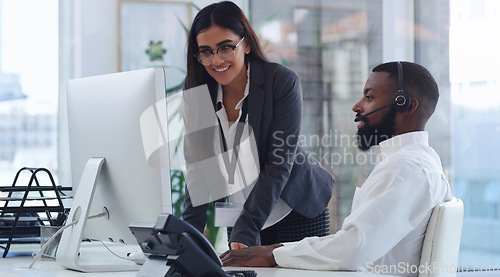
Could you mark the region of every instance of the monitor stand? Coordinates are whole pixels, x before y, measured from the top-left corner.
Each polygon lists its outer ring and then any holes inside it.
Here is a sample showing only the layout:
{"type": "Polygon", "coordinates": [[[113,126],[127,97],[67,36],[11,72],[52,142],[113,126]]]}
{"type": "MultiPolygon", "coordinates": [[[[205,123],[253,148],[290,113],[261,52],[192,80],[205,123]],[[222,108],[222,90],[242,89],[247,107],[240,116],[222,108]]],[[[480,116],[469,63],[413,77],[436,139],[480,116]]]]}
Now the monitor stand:
{"type": "Polygon", "coordinates": [[[119,263],[106,265],[107,264],[86,264],[80,263],[79,258],[80,249],[84,231],[89,215],[89,211],[94,195],[97,178],[99,175],[102,167],[105,162],[105,158],[90,158],[85,167],[76,193],[75,194],[69,216],[67,220],[67,224],[77,221],[77,223],[64,231],[61,238],[56,255],[56,259],[59,264],[64,267],[70,269],[83,272],[108,272],[135,271],[139,270],[140,266],[133,263],[132,261],[128,264],[119,263]]]}

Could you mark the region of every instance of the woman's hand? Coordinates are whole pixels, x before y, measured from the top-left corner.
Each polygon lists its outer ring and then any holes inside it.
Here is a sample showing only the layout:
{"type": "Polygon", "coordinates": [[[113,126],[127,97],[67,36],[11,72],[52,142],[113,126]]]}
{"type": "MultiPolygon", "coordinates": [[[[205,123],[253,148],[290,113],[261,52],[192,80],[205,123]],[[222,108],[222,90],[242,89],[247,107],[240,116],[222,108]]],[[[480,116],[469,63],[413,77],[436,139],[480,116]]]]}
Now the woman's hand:
{"type": "Polygon", "coordinates": [[[282,244],[275,244],[268,246],[255,246],[243,248],[235,250],[229,250],[224,253],[220,256],[223,266],[237,265],[241,266],[256,267],[272,267],[277,265],[273,255],[273,250],[284,245],[282,244]]]}

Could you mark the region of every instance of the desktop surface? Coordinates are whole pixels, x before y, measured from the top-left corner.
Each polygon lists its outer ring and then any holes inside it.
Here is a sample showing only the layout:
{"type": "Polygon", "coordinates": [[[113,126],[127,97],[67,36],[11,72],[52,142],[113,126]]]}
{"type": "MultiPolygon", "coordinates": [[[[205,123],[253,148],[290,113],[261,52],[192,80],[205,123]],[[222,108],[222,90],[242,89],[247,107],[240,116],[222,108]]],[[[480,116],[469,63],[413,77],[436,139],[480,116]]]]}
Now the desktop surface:
{"type": "MultiPolygon", "coordinates": [[[[121,276],[125,277],[130,276],[136,276],[137,271],[119,272],[91,273],[83,273],[62,268],[57,262],[49,261],[40,261],[31,269],[27,268],[31,262],[31,257],[23,256],[5,258],[0,265],[0,277],[22,277],[26,276],[33,277],[45,277],[49,276],[58,277],[64,277],[83,276],[87,277],[108,276],[121,276]]],[[[359,277],[380,276],[380,274],[356,272],[330,271],[310,271],[280,268],[258,268],[236,267],[226,267],[223,269],[227,271],[234,270],[254,270],[257,274],[258,277],[302,277],[306,276],[311,277],[359,277]]]]}
{"type": "MultiPolygon", "coordinates": [[[[54,277],[69,277],[78,276],[82,277],[113,276],[120,276],[125,277],[132,276],[136,277],[137,271],[119,272],[91,273],[84,273],[63,268],[56,261],[38,260],[31,269],[28,268],[34,258],[25,252],[24,255],[16,255],[16,252],[6,258],[0,259],[0,277],[45,277],[49,276],[54,277]]],[[[385,276],[380,274],[356,272],[334,271],[310,271],[281,268],[259,268],[237,267],[224,267],[224,271],[237,270],[252,270],[256,271],[258,277],[327,277],[356,277],[385,276]]],[[[82,251],[87,252],[82,254],[100,255],[104,263],[107,259],[112,259],[108,251],[98,247],[92,246],[84,247],[82,251]]],[[[130,248],[117,249],[118,254],[123,254],[130,250],[130,248]]],[[[31,251],[37,251],[36,249],[31,251]]]]}

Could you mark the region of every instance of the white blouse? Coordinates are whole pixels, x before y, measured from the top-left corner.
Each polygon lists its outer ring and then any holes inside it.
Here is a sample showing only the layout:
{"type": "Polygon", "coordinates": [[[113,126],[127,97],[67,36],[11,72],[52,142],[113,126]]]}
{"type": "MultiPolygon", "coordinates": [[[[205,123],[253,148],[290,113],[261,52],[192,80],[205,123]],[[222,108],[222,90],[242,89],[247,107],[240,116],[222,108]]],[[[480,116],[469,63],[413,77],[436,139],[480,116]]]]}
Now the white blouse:
{"type": "MultiPolygon", "coordinates": [[[[243,131],[239,152],[236,171],[236,176],[244,175],[247,184],[244,189],[234,188],[234,185],[228,184],[230,192],[231,204],[241,208],[248,197],[257,180],[259,173],[259,168],[252,165],[258,164],[258,157],[247,153],[253,150],[248,150],[244,140],[249,137],[250,129],[248,123],[248,114],[246,115],[243,131]]],[[[229,153],[229,157],[233,158],[232,152],[237,126],[241,116],[243,103],[249,94],[250,74],[250,65],[248,65],[247,74],[247,83],[245,89],[243,98],[237,104],[235,108],[239,110],[239,115],[237,119],[234,123],[228,121],[227,113],[223,104],[223,94],[222,87],[219,83],[217,97],[217,107],[221,108],[215,113],[220,122],[229,153]]],[[[263,229],[273,225],[281,220],[289,214],[293,210],[280,197],[265,224],[264,223],[263,229]]],[[[215,149],[220,148],[220,145],[214,145],[215,149]]],[[[215,143],[219,144],[219,140],[215,143]]]]}

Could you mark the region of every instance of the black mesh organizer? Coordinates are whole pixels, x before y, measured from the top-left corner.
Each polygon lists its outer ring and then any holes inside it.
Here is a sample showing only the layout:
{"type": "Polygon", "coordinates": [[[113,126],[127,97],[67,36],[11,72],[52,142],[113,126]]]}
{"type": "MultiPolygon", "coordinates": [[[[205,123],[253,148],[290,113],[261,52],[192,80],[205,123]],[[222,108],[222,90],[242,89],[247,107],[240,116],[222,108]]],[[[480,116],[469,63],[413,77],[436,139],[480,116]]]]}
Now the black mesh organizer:
{"type": "Polygon", "coordinates": [[[49,170],[42,168],[32,168],[24,167],[17,172],[11,186],[0,186],[0,247],[4,249],[2,258],[6,257],[12,244],[17,244],[40,243],[40,226],[44,225],[57,226],[62,226],[69,212],[69,208],[65,208],[62,200],[72,198],[64,192],[71,191],[71,187],[56,186],[52,175],[49,170]],[[18,184],[28,179],[29,180],[26,185],[18,184]],[[41,183],[45,180],[45,184],[41,183]]]}

